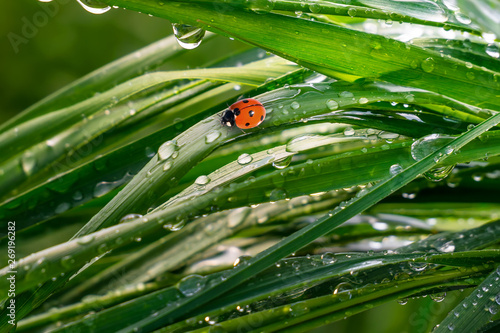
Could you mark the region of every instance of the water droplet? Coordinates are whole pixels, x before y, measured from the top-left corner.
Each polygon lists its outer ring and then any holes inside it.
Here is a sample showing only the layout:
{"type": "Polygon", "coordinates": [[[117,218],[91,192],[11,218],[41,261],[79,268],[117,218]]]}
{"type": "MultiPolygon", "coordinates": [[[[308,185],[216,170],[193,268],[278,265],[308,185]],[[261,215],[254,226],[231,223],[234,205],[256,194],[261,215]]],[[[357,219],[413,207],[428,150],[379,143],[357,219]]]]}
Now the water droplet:
{"type": "Polygon", "coordinates": [[[205,277],[198,275],[193,275],[195,274],[184,277],[178,284],[178,288],[180,292],[184,295],[188,297],[193,295],[200,291],[205,285],[206,281],[205,277]]]}
{"type": "Polygon", "coordinates": [[[94,240],[94,236],[90,235],[86,235],[82,237],[77,239],[77,243],[81,245],[89,244],[90,243],[94,240]]]}
{"type": "Polygon", "coordinates": [[[499,58],[500,56],[500,49],[498,45],[493,43],[489,44],[488,45],[486,48],[486,53],[490,56],[494,58],[499,58]]]}
{"type": "Polygon", "coordinates": [[[22,155],[21,160],[21,165],[24,172],[28,177],[32,175],[33,175],[36,170],[37,161],[35,155],[28,151],[22,155]]]}
{"type": "Polygon", "coordinates": [[[339,108],[339,104],[334,100],[332,99],[330,99],[326,101],[326,105],[329,110],[333,111],[338,109],[339,108]]]}
{"type": "Polygon", "coordinates": [[[448,241],[444,241],[440,239],[438,239],[433,245],[437,250],[441,252],[448,253],[452,252],[455,250],[455,246],[452,240],[448,241]]]}
{"type": "Polygon", "coordinates": [[[367,98],[363,97],[359,99],[359,104],[367,104],[369,101],[367,98]]]}
{"type": "Polygon", "coordinates": [[[391,175],[395,175],[401,173],[403,171],[403,167],[399,164],[393,164],[392,166],[391,164],[390,171],[389,169],[391,175]]]}
{"type": "Polygon", "coordinates": [[[285,189],[281,188],[275,188],[277,189],[273,189],[270,194],[269,197],[271,201],[275,201],[282,200],[287,198],[287,194],[285,189]]]}
{"type": "Polygon", "coordinates": [[[95,0],[77,0],[84,9],[93,14],[102,14],[110,10],[112,8],[111,7],[99,1],[95,0]]]}
{"type": "Polygon", "coordinates": [[[348,300],[352,297],[351,293],[352,287],[348,282],[340,282],[336,287],[333,292],[334,296],[336,294],[340,301],[344,301],[348,300]]]}
{"type": "Polygon", "coordinates": [[[343,91],[339,94],[340,96],[341,97],[346,98],[350,98],[354,97],[354,94],[352,92],[348,91],[343,91]]]}
{"type": "Polygon", "coordinates": [[[172,25],[174,34],[180,46],[186,49],[193,49],[199,46],[205,34],[205,30],[200,28],[185,24],[173,23],[172,25]]]}
{"type": "Polygon", "coordinates": [[[396,301],[401,305],[406,305],[408,303],[408,299],[406,298],[402,298],[404,299],[400,299],[396,301]]]}
{"type": "Polygon", "coordinates": [[[120,223],[124,223],[129,222],[135,219],[143,217],[143,215],[139,214],[131,213],[133,214],[128,214],[121,218],[119,222],[120,223]]]}
{"type": "Polygon", "coordinates": [[[283,169],[290,165],[290,164],[292,160],[292,156],[287,156],[287,157],[277,160],[275,160],[272,164],[273,167],[277,169],[283,169]]]}
{"type": "Polygon", "coordinates": [[[355,130],[351,127],[346,127],[344,130],[344,135],[347,136],[351,136],[355,134],[355,130]]]}
{"type": "Polygon", "coordinates": [[[81,191],[76,191],[73,195],[72,197],[74,199],[72,200],[79,201],[83,199],[83,195],[81,191]]]}
{"type": "Polygon", "coordinates": [[[447,177],[451,173],[455,166],[451,164],[451,166],[440,167],[434,168],[424,173],[424,177],[429,180],[434,182],[438,182],[441,181],[447,177]]]}
{"type": "Polygon", "coordinates": [[[150,147],[146,147],[145,149],[145,153],[146,157],[151,158],[155,155],[155,151],[150,147]]]}
{"type": "Polygon", "coordinates": [[[237,160],[240,165],[244,165],[249,163],[253,160],[252,156],[246,153],[242,154],[238,157],[238,160],[237,160]]]}
{"type": "Polygon", "coordinates": [[[161,160],[165,160],[169,158],[178,150],[178,145],[177,147],[176,142],[172,140],[173,141],[168,141],[164,143],[159,147],[158,151],[159,159],[161,160]]]}
{"type": "Polygon", "coordinates": [[[447,327],[448,327],[448,330],[453,331],[454,329],[455,328],[453,323],[449,323],[447,327]]]}
{"type": "Polygon", "coordinates": [[[248,263],[252,258],[252,257],[248,255],[244,255],[239,257],[234,261],[233,266],[236,267],[240,265],[247,265],[248,263]]]}
{"type": "Polygon", "coordinates": [[[249,8],[253,11],[259,14],[264,13],[266,13],[274,9],[274,0],[250,0],[249,2],[248,0],[249,6],[249,8]]]}
{"type": "Polygon", "coordinates": [[[76,261],[72,256],[68,255],[61,258],[61,264],[63,267],[68,269],[73,268],[73,265],[76,261]]]}
{"type": "Polygon", "coordinates": [[[352,7],[348,9],[348,15],[351,17],[355,17],[357,13],[357,12],[356,8],[352,8],[352,7]]]}
{"type": "Polygon", "coordinates": [[[163,170],[166,171],[167,171],[171,168],[173,164],[172,160],[169,160],[165,162],[163,166],[163,170]]]}
{"type": "Polygon", "coordinates": [[[210,178],[209,177],[205,175],[202,175],[198,177],[197,178],[195,181],[196,184],[202,186],[208,184],[210,182],[210,178]]]}
{"type": "Polygon", "coordinates": [[[100,197],[108,193],[115,188],[115,183],[113,182],[108,182],[102,181],[104,182],[99,182],[95,187],[93,193],[94,197],[100,197]]]}
{"type": "Polygon", "coordinates": [[[205,140],[205,142],[208,144],[213,142],[221,136],[221,132],[217,130],[212,130],[206,135],[205,140]]]}
{"type": "Polygon", "coordinates": [[[299,108],[300,108],[300,104],[297,102],[295,101],[291,103],[290,107],[295,110],[299,108]]]}
{"type": "Polygon", "coordinates": [[[437,293],[429,295],[430,299],[431,299],[436,302],[441,302],[445,299],[446,295],[446,292],[441,292],[443,293],[437,293]]]}
{"type": "Polygon", "coordinates": [[[435,65],[435,61],[432,57],[428,57],[421,63],[421,67],[424,72],[431,73],[434,69],[435,65]]]}
{"type": "Polygon", "coordinates": [[[454,140],[455,137],[438,134],[431,134],[417,140],[412,144],[411,149],[411,154],[414,160],[419,161],[454,140]]]}

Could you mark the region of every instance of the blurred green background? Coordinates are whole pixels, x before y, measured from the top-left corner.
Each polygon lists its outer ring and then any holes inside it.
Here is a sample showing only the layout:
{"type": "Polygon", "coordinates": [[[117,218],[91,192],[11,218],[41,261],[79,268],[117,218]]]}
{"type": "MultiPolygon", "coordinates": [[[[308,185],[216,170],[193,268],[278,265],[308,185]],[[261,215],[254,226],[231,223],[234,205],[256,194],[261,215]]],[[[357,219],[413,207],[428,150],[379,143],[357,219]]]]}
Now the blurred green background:
{"type": "Polygon", "coordinates": [[[83,9],[76,0],[56,0],[46,3],[35,0],[17,0],[15,1],[2,1],[0,7],[2,15],[0,22],[0,30],[3,37],[0,45],[1,57],[0,65],[1,81],[0,98],[2,102],[0,121],[4,121],[59,88],[97,68],[111,61],[172,33],[171,25],[168,21],[135,12],[118,9],[113,9],[102,15],[91,14],[83,9]],[[30,30],[30,22],[36,28],[30,30]]]}

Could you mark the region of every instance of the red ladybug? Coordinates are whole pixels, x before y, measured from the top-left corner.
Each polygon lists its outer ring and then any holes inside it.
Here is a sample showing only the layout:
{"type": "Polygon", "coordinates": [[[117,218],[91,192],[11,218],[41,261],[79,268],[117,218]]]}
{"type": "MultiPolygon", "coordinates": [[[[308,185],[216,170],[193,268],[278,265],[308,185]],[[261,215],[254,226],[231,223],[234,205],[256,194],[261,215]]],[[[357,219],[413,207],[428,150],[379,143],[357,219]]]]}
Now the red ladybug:
{"type": "Polygon", "coordinates": [[[264,120],[266,115],[266,111],[262,104],[255,99],[247,98],[232,104],[229,108],[224,114],[221,121],[225,125],[231,127],[235,125],[241,129],[248,129],[256,127],[261,124],[264,120]]]}

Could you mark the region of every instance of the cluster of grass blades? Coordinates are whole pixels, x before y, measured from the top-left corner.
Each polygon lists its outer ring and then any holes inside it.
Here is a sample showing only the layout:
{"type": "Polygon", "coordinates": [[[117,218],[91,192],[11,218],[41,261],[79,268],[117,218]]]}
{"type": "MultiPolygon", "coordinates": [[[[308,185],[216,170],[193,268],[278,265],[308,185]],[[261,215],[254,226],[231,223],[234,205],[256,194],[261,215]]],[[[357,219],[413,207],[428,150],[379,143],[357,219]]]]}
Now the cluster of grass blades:
{"type": "Polygon", "coordinates": [[[165,18],[176,24],[178,33],[103,67],[46,98],[0,126],[0,212],[2,232],[0,257],[6,262],[14,241],[17,262],[0,269],[0,332],[12,330],[9,276],[15,271],[15,320],[18,331],[94,332],[304,332],[364,314],[396,301],[428,314],[422,325],[412,324],[410,312],[399,319],[406,331],[494,332],[500,328],[500,232],[498,190],[500,183],[500,53],[495,15],[500,16],[499,1],[469,1],[310,0],[177,0],[80,0],[85,6],[101,13],[115,6],[165,18]],[[221,113],[232,103],[245,96],[259,99],[267,110],[266,120],[257,128],[245,131],[221,125],[221,113]],[[231,52],[196,69],[167,70],[162,66],[187,52],[210,52],[210,48],[233,44],[227,37],[245,42],[231,52]],[[440,315],[429,315],[432,304],[420,300],[444,301],[446,293],[453,296],[440,315]],[[15,242],[7,233],[8,221],[16,221],[15,242]],[[198,44],[202,45],[189,51],[178,45],[198,44]]]}

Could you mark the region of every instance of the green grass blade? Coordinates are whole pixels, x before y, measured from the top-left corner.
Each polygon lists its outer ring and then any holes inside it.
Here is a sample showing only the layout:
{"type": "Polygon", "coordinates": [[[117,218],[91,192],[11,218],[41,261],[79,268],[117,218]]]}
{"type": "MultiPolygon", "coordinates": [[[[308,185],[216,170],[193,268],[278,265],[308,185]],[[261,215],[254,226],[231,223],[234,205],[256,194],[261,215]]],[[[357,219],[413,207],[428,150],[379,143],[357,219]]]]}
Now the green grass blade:
{"type": "Polygon", "coordinates": [[[476,332],[489,323],[498,310],[500,303],[500,266],[498,266],[482,283],[451,312],[448,315],[433,332],[439,333],[452,331],[467,332],[476,332]]]}
{"type": "Polygon", "coordinates": [[[218,282],[199,293],[182,300],[178,306],[172,308],[168,307],[164,309],[154,318],[147,318],[138,323],[134,327],[138,325],[143,329],[149,330],[157,328],[183,317],[187,313],[206,303],[242,283],[255,274],[264,270],[278,260],[298,250],[313,241],[318,237],[325,234],[344,222],[349,218],[363,211],[411,181],[420,174],[429,170],[452,153],[500,122],[500,115],[496,115],[456,139],[451,143],[424,158],[393,177],[376,185],[359,197],[340,206],[312,224],[293,234],[274,246],[264,251],[249,261],[248,264],[237,267],[222,281],[218,282]]]}

